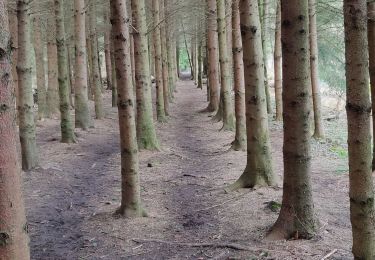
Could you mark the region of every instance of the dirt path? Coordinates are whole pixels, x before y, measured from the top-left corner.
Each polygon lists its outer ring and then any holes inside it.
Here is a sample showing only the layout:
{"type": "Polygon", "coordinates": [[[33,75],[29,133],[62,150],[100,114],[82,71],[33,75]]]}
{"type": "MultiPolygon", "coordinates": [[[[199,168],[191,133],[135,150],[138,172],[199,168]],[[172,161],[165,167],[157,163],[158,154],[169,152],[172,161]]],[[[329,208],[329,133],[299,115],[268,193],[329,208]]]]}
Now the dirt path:
{"type": "MultiPolygon", "coordinates": [[[[79,144],[65,145],[58,142],[59,130],[58,121],[50,120],[40,123],[38,131],[41,159],[41,168],[25,175],[25,193],[31,236],[32,259],[227,259],[231,257],[243,259],[319,259],[334,249],[336,259],[350,259],[350,238],[346,196],[347,188],[346,176],[330,174],[330,168],[340,163],[317,156],[319,163],[314,169],[314,189],[316,193],[318,213],[322,221],[322,229],[316,238],[310,241],[297,241],[269,243],[263,241],[263,236],[277,217],[277,213],[266,208],[267,201],[281,201],[281,189],[244,190],[228,194],[222,188],[235,181],[245,167],[246,153],[228,151],[234,134],[220,131],[220,123],[213,123],[208,115],[198,112],[206,106],[205,95],[190,82],[179,82],[176,103],[171,106],[171,118],[167,124],[158,124],[157,128],[163,150],[159,152],[142,151],[140,161],[143,203],[150,217],[130,220],[116,218],[111,215],[119,204],[120,192],[120,163],[116,109],[106,107],[107,113],[106,119],[96,123],[95,128],[87,132],[78,132],[79,144]],[[337,192],[336,197],[332,199],[332,191],[337,192]],[[205,247],[196,247],[204,242],[205,247]]],[[[277,173],[281,175],[282,163],[281,148],[282,142],[281,125],[271,123],[275,166],[277,173]]],[[[106,103],[110,104],[108,94],[106,103]]]]}

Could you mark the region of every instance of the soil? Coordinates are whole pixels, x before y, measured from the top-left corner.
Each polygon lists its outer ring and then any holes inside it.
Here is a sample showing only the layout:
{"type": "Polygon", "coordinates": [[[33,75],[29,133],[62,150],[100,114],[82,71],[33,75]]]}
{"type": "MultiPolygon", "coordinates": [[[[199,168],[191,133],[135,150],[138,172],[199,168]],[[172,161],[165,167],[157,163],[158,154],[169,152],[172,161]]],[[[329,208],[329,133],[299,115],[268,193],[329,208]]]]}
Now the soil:
{"type": "MultiPolygon", "coordinates": [[[[347,161],[342,136],[337,131],[344,131],[346,125],[340,125],[342,121],[326,122],[330,139],[312,142],[314,154],[312,175],[316,212],[321,224],[319,231],[313,239],[267,242],[264,238],[272,224],[276,221],[282,194],[281,188],[261,188],[227,193],[223,190],[241,175],[246,163],[246,153],[229,150],[234,137],[233,133],[220,131],[221,124],[212,122],[212,116],[199,112],[207,106],[205,93],[197,88],[191,81],[182,81],[178,83],[175,103],[171,105],[171,116],[166,124],[157,124],[157,130],[162,146],[161,151],[141,151],[140,156],[141,182],[143,203],[149,217],[136,219],[124,219],[112,215],[119,205],[120,193],[120,165],[118,125],[116,109],[110,107],[110,93],[105,93],[106,107],[106,118],[95,122],[95,127],[86,132],[77,130],[78,143],[68,145],[59,143],[59,123],[56,119],[39,122],[37,129],[40,160],[40,168],[24,174],[26,207],[30,229],[32,259],[321,259],[329,253],[334,252],[328,259],[351,259],[351,230],[349,216],[347,161]]],[[[274,167],[281,180],[283,170],[282,159],[282,124],[270,119],[274,167]]]]}

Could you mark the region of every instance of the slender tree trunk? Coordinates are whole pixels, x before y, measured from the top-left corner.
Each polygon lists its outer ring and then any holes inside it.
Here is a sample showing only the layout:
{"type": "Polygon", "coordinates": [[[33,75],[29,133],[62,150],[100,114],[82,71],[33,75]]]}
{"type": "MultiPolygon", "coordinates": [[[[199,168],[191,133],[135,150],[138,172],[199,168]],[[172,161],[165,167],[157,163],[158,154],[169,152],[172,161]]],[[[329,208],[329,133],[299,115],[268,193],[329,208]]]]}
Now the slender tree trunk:
{"type": "Polygon", "coordinates": [[[267,105],[267,110],[268,114],[272,114],[272,107],[269,88],[268,74],[267,63],[268,58],[267,57],[267,50],[266,45],[268,41],[268,28],[269,4],[269,0],[259,0],[258,4],[259,3],[262,3],[260,10],[261,10],[260,15],[261,13],[261,24],[262,36],[261,34],[262,40],[263,56],[264,62],[263,60],[264,66],[264,82],[265,90],[267,105]]]}
{"type": "Polygon", "coordinates": [[[232,185],[229,189],[247,188],[251,188],[255,186],[271,186],[276,184],[276,177],[273,171],[272,166],[271,146],[269,136],[268,123],[267,106],[264,88],[264,70],[261,33],[261,27],[257,0],[241,0],[239,5],[242,37],[245,81],[246,115],[247,137],[247,165],[244,172],[237,182],[232,185]]]}
{"type": "Polygon", "coordinates": [[[214,112],[218,111],[219,107],[220,99],[220,92],[218,62],[219,64],[218,55],[218,46],[217,23],[217,11],[216,0],[207,0],[207,13],[209,14],[207,20],[207,26],[208,48],[208,53],[209,65],[208,74],[209,72],[208,78],[210,85],[209,84],[210,92],[210,101],[208,106],[206,110],[209,112],[214,112]]]}
{"type": "Polygon", "coordinates": [[[276,111],[275,120],[278,121],[282,121],[282,60],[281,62],[282,55],[281,32],[281,6],[280,1],[282,0],[277,0],[276,21],[275,32],[275,36],[274,59],[274,81],[275,95],[276,111]]]}
{"type": "Polygon", "coordinates": [[[242,151],[246,151],[246,131],[245,90],[244,68],[243,57],[243,50],[240,23],[239,0],[233,0],[232,5],[232,34],[233,52],[234,74],[235,105],[236,125],[236,132],[235,139],[232,145],[232,148],[237,151],[241,150],[242,151]]]}
{"type": "Polygon", "coordinates": [[[48,35],[47,51],[48,61],[48,82],[47,97],[48,113],[49,119],[59,115],[59,108],[58,85],[58,72],[57,57],[56,34],[56,22],[53,16],[49,16],[48,19],[48,24],[49,30],[47,31],[48,35]]]}
{"type": "Polygon", "coordinates": [[[84,0],[74,0],[75,8],[75,73],[75,127],[80,128],[86,130],[92,125],[88,102],[88,88],[87,84],[88,82],[87,59],[86,45],[85,6],[84,0]]]}
{"type": "Polygon", "coordinates": [[[74,143],[75,141],[74,128],[71,117],[70,112],[69,96],[70,96],[68,77],[69,77],[68,70],[68,65],[66,49],[65,36],[65,29],[63,17],[64,17],[63,10],[64,7],[63,0],[54,0],[55,6],[56,30],[56,39],[58,55],[58,77],[59,87],[60,107],[61,119],[60,123],[61,131],[61,143],[74,143]]]}
{"type": "Polygon", "coordinates": [[[160,25],[161,45],[162,65],[163,83],[164,107],[166,116],[169,116],[169,82],[168,65],[167,48],[166,35],[165,22],[164,4],[164,0],[159,0],[160,7],[160,21],[164,21],[160,25]]]}
{"type": "Polygon", "coordinates": [[[180,51],[179,42],[177,39],[176,48],[176,60],[177,68],[178,78],[180,78],[180,51]]]}
{"type": "Polygon", "coordinates": [[[309,128],[309,116],[311,113],[311,88],[309,59],[310,55],[309,51],[308,10],[308,0],[289,0],[287,1],[281,1],[282,19],[282,31],[283,53],[283,92],[284,146],[283,150],[284,160],[284,173],[283,196],[281,210],[278,219],[269,235],[269,239],[309,238],[314,234],[317,228],[317,220],[314,214],[314,206],[312,198],[312,190],[310,178],[311,170],[311,151],[310,142],[311,138],[309,128]]]}
{"type": "Polygon", "coordinates": [[[373,121],[372,128],[372,137],[373,145],[372,170],[375,171],[375,2],[369,2],[368,0],[368,33],[369,55],[369,71],[371,86],[371,90],[372,112],[372,123],[373,121]]]}
{"type": "MultiPolygon", "coordinates": [[[[365,0],[344,0],[344,15],[345,33],[346,67],[347,102],[346,106],[348,125],[349,176],[350,216],[352,227],[353,244],[352,251],[355,259],[375,259],[375,232],[374,191],[371,167],[371,139],[370,120],[371,106],[369,92],[368,61],[369,59],[367,33],[368,14],[365,0]]],[[[373,13],[370,17],[374,17],[373,13]]]]}
{"type": "MultiPolygon", "coordinates": [[[[155,65],[155,74],[157,94],[156,102],[157,116],[157,120],[160,122],[164,122],[167,120],[164,105],[163,75],[162,62],[162,57],[161,38],[160,27],[158,26],[154,28],[153,35],[154,53],[155,65]]],[[[159,23],[160,19],[159,12],[159,0],[152,0],[153,22],[155,26],[159,23]]]]}
{"type": "MultiPolygon", "coordinates": [[[[117,102],[118,98],[117,91],[117,81],[116,76],[115,61],[115,57],[114,50],[113,41],[110,42],[112,42],[111,47],[111,54],[112,72],[112,107],[117,107],[117,102]]],[[[112,38],[113,40],[113,35],[112,38]]]]}
{"type": "Polygon", "coordinates": [[[34,31],[34,47],[36,66],[37,85],[38,101],[38,119],[42,119],[47,117],[48,113],[47,101],[46,92],[45,67],[44,56],[44,43],[42,39],[41,24],[41,18],[37,16],[34,19],[33,25],[34,31]]]}
{"type": "Polygon", "coordinates": [[[316,0],[309,0],[309,25],[310,35],[309,40],[310,38],[310,56],[311,72],[312,94],[313,99],[314,119],[314,132],[313,137],[319,139],[324,137],[324,132],[322,115],[321,108],[321,99],[319,83],[318,74],[318,45],[317,32],[316,9],[316,0]]]}
{"type": "MultiPolygon", "coordinates": [[[[16,145],[17,143],[16,138],[15,111],[14,106],[15,102],[14,97],[14,88],[11,75],[12,70],[11,59],[12,46],[7,14],[6,5],[5,1],[0,1],[0,35],[2,35],[0,43],[0,145],[0,189],[1,193],[0,200],[0,259],[9,259],[26,260],[30,259],[29,248],[28,230],[26,221],[24,205],[22,193],[21,176],[16,145]]],[[[21,2],[18,7],[24,8],[25,2],[21,2]]]]}
{"type": "Polygon", "coordinates": [[[97,15],[96,3],[92,2],[90,6],[90,14],[89,18],[90,24],[90,34],[91,56],[91,64],[92,84],[92,88],[94,95],[95,107],[95,111],[96,119],[102,119],[104,116],[102,93],[101,79],[99,67],[98,47],[97,42],[97,37],[96,21],[97,15]]]}
{"type": "Polygon", "coordinates": [[[225,9],[225,0],[217,0],[218,24],[219,51],[220,59],[220,63],[222,96],[221,96],[223,108],[223,130],[233,131],[235,127],[235,121],[234,112],[231,93],[232,89],[231,84],[231,71],[232,71],[228,57],[227,43],[226,34],[225,9]]]}
{"type": "Polygon", "coordinates": [[[17,7],[18,29],[18,62],[17,67],[19,94],[19,103],[18,107],[19,115],[19,132],[21,145],[22,159],[22,166],[23,170],[29,170],[35,167],[38,161],[36,139],[36,135],[33,108],[32,75],[31,54],[30,49],[32,49],[30,34],[30,17],[28,12],[29,8],[29,0],[17,0],[17,7]]]}
{"type": "Polygon", "coordinates": [[[126,4],[124,0],[111,0],[110,3],[112,11],[113,38],[115,49],[115,56],[117,83],[119,98],[118,106],[121,143],[121,162],[122,192],[121,205],[117,212],[125,217],[138,217],[146,215],[141,205],[140,190],[138,152],[136,132],[134,101],[133,93],[131,64],[130,49],[129,20],[127,15],[126,4]]]}
{"type": "Polygon", "coordinates": [[[137,113],[137,135],[138,145],[140,149],[149,149],[147,150],[159,149],[159,143],[157,138],[153,120],[151,79],[149,59],[149,55],[147,37],[147,30],[146,11],[145,0],[132,0],[131,4],[133,15],[133,25],[135,29],[133,34],[134,42],[135,68],[137,113]]]}
{"type": "Polygon", "coordinates": [[[104,50],[105,54],[106,74],[107,90],[112,90],[112,70],[111,55],[110,51],[111,47],[111,42],[110,37],[111,39],[111,33],[109,29],[110,28],[111,28],[109,16],[107,12],[106,11],[104,20],[105,20],[106,29],[104,32],[104,46],[105,46],[104,50]]]}
{"type": "Polygon", "coordinates": [[[197,56],[198,56],[197,68],[198,72],[198,86],[196,86],[200,89],[203,89],[203,83],[202,66],[202,61],[203,63],[202,54],[202,44],[201,39],[198,44],[197,56]]]}

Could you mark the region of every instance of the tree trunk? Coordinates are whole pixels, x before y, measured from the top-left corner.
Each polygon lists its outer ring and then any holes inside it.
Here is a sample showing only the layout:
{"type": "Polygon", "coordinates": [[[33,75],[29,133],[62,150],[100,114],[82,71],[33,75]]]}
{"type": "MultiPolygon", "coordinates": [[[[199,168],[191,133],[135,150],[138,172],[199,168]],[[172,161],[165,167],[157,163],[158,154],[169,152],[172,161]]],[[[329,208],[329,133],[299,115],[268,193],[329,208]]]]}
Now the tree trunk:
{"type": "MultiPolygon", "coordinates": [[[[0,35],[2,35],[0,42],[0,144],[0,189],[1,193],[0,200],[0,259],[9,259],[26,260],[30,259],[29,250],[28,228],[25,215],[24,204],[22,194],[21,174],[18,162],[18,155],[16,147],[17,142],[16,138],[15,111],[14,106],[15,102],[14,97],[14,88],[11,75],[12,72],[11,59],[12,46],[5,1],[0,1],[0,35]]],[[[26,3],[22,2],[18,6],[25,12],[26,3]]]]}
{"type": "Polygon", "coordinates": [[[111,26],[109,16],[107,11],[104,12],[106,12],[104,18],[105,23],[104,40],[105,63],[106,67],[106,74],[107,90],[112,90],[112,67],[110,50],[111,48],[111,39],[110,41],[111,36],[111,32],[110,30],[111,26]]]}
{"type": "MultiPolygon", "coordinates": [[[[154,57],[155,61],[155,74],[157,94],[156,100],[157,118],[158,122],[166,122],[166,115],[164,105],[163,75],[162,62],[162,57],[161,38],[160,27],[158,26],[153,30],[154,57]]],[[[159,14],[159,0],[152,0],[153,22],[154,27],[159,24],[160,19],[159,14]]]]}
{"type": "Polygon", "coordinates": [[[228,58],[228,54],[226,34],[225,4],[225,0],[217,0],[218,26],[219,50],[220,62],[222,97],[221,95],[222,102],[223,114],[223,130],[233,131],[235,127],[235,121],[234,112],[231,93],[232,92],[231,81],[231,77],[232,69],[228,58]]]}
{"type": "Polygon", "coordinates": [[[372,123],[373,121],[372,127],[373,125],[372,132],[373,149],[372,166],[372,170],[375,171],[375,2],[368,2],[368,33],[369,55],[369,71],[371,86],[371,90],[372,112],[372,123]]]}
{"type": "Polygon", "coordinates": [[[88,102],[88,85],[87,57],[86,46],[86,33],[85,10],[85,4],[84,0],[74,0],[75,2],[75,51],[76,52],[75,57],[75,127],[80,128],[86,130],[92,125],[88,102]]]}
{"type": "Polygon", "coordinates": [[[33,22],[34,34],[34,47],[36,67],[37,84],[38,106],[38,118],[39,120],[47,117],[48,113],[47,101],[46,92],[45,67],[44,56],[44,43],[42,39],[41,24],[41,17],[35,17],[33,22]]]}
{"type": "Polygon", "coordinates": [[[122,192],[121,205],[117,212],[125,217],[138,217],[146,215],[141,205],[140,190],[138,152],[135,119],[134,102],[132,80],[131,58],[129,54],[130,50],[129,20],[127,15],[126,4],[124,0],[111,0],[110,3],[112,11],[113,38],[115,50],[115,58],[118,94],[119,99],[118,106],[121,143],[121,162],[122,192]]]}
{"type": "Polygon", "coordinates": [[[207,112],[214,112],[218,111],[219,107],[220,97],[220,93],[218,63],[219,63],[218,56],[218,45],[217,24],[217,11],[216,0],[207,0],[207,13],[209,14],[207,18],[207,26],[208,48],[209,69],[208,71],[209,75],[208,76],[210,91],[210,100],[209,104],[207,108],[207,112]]]}
{"type": "Polygon", "coordinates": [[[269,135],[268,124],[267,106],[264,88],[264,70],[261,33],[261,27],[257,0],[241,0],[239,5],[242,37],[245,81],[246,115],[247,137],[247,165],[244,172],[237,182],[232,185],[229,189],[247,188],[251,188],[255,186],[271,186],[276,184],[276,179],[272,167],[271,147],[269,135]]]}
{"type": "Polygon", "coordinates": [[[232,148],[237,151],[246,151],[246,118],[245,111],[246,107],[245,102],[245,83],[244,74],[243,51],[240,23],[239,0],[233,0],[232,5],[232,33],[233,53],[234,75],[235,106],[236,126],[236,132],[235,139],[232,145],[232,148]]]}
{"type": "Polygon", "coordinates": [[[197,55],[198,59],[197,64],[198,78],[197,82],[198,81],[197,87],[200,89],[203,89],[203,83],[202,66],[202,61],[203,63],[202,54],[202,41],[200,40],[198,44],[197,55]]]}
{"type": "Polygon", "coordinates": [[[282,121],[282,65],[282,60],[281,62],[282,55],[281,32],[281,6],[280,1],[282,0],[277,0],[276,21],[275,28],[275,36],[274,59],[274,81],[275,95],[276,111],[275,120],[278,121],[282,121]]]}
{"type": "Polygon", "coordinates": [[[164,21],[165,22],[161,22],[160,26],[161,48],[162,63],[163,85],[163,91],[164,107],[166,116],[169,116],[169,79],[168,68],[167,47],[166,36],[165,21],[164,4],[164,0],[159,0],[160,7],[160,21],[164,21]]]}
{"type": "Polygon", "coordinates": [[[47,52],[48,60],[48,82],[47,97],[48,113],[49,119],[59,115],[59,108],[58,85],[58,73],[57,56],[56,33],[56,22],[53,16],[49,16],[48,19],[48,26],[49,28],[47,32],[48,34],[47,52]]]}
{"type": "Polygon", "coordinates": [[[134,41],[135,69],[137,112],[137,133],[138,145],[140,149],[149,149],[147,150],[159,149],[159,143],[157,138],[153,120],[152,95],[152,89],[149,59],[149,55],[147,37],[147,30],[146,11],[145,0],[132,0],[131,4],[133,15],[133,25],[135,29],[133,35],[134,41]]]}
{"type": "Polygon", "coordinates": [[[14,50],[12,52],[12,72],[13,84],[15,89],[16,101],[17,106],[18,106],[19,100],[19,95],[18,78],[17,69],[18,49],[18,25],[17,12],[16,10],[12,10],[8,7],[9,17],[9,28],[11,35],[11,40],[12,46],[14,50]]]}
{"type": "Polygon", "coordinates": [[[266,45],[268,41],[267,36],[268,38],[268,29],[267,31],[269,12],[269,0],[262,0],[264,1],[259,0],[259,3],[263,2],[262,3],[260,10],[261,10],[260,15],[261,13],[261,26],[262,36],[261,34],[262,40],[263,55],[264,71],[264,80],[265,92],[267,104],[267,110],[268,114],[272,114],[272,107],[269,88],[268,74],[267,63],[268,58],[267,57],[267,50],[266,45]]]}
{"type": "Polygon", "coordinates": [[[96,119],[102,119],[104,116],[102,93],[101,79],[99,67],[98,47],[97,42],[96,15],[97,14],[96,3],[92,2],[90,6],[90,14],[89,18],[90,24],[90,33],[91,57],[91,64],[92,84],[92,88],[94,96],[95,107],[95,111],[96,119]]]}
{"type": "Polygon", "coordinates": [[[283,92],[284,146],[283,150],[284,160],[284,172],[283,195],[281,210],[278,219],[269,235],[269,239],[311,238],[317,229],[317,220],[314,214],[314,206],[312,198],[312,190],[310,178],[311,170],[311,151],[310,142],[311,138],[309,128],[309,116],[311,113],[311,88],[309,58],[308,0],[291,0],[287,1],[281,1],[282,18],[283,68],[283,92]]]}
{"type": "Polygon", "coordinates": [[[309,36],[310,42],[310,60],[311,72],[312,94],[313,99],[314,121],[314,132],[313,137],[317,139],[324,138],[324,132],[322,115],[321,108],[321,99],[319,83],[318,70],[318,45],[317,32],[316,9],[316,0],[309,0],[309,21],[310,38],[309,36]]]}
{"type": "Polygon", "coordinates": [[[32,73],[31,54],[30,49],[32,49],[30,34],[30,17],[28,12],[29,8],[29,1],[25,0],[17,0],[18,36],[18,62],[17,67],[19,94],[19,103],[18,107],[19,115],[19,131],[22,155],[22,168],[25,170],[29,170],[37,166],[38,157],[37,154],[36,135],[34,119],[33,106],[32,73]]]}
{"type": "Polygon", "coordinates": [[[63,10],[63,0],[54,0],[55,9],[56,29],[56,39],[58,59],[58,75],[59,89],[60,107],[61,119],[60,123],[61,131],[61,143],[75,143],[75,138],[70,111],[70,94],[68,78],[69,77],[68,70],[68,65],[66,49],[65,38],[65,29],[63,17],[64,17],[63,10]]]}
{"type": "MultiPolygon", "coordinates": [[[[369,88],[368,64],[369,56],[368,52],[367,27],[368,17],[366,1],[362,0],[344,0],[344,7],[345,40],[346,62],[347,112],[348,128],[349,173],[350,216],[352,227],[353,244],[352,251],[355,259],[375,259],[375,229],[374,194],[373,181],[371,167],[371,139],[370,120],[371,106],[368,86],[369,88]]],[[[372,13],[370,17],[374,16],[372,13]]]]}
{"type": "MultiPolygon", "coordinates": [[[[111,54],[112,72],[112,107],[117,107],[117,102],[118,98],[117,95],[117,85],[116,74],[115,61],[115,57],[114,50],[113,41],[111,41],[111,54]]],[[[113,40],[113,35],[112,38],[113,40]]]]}

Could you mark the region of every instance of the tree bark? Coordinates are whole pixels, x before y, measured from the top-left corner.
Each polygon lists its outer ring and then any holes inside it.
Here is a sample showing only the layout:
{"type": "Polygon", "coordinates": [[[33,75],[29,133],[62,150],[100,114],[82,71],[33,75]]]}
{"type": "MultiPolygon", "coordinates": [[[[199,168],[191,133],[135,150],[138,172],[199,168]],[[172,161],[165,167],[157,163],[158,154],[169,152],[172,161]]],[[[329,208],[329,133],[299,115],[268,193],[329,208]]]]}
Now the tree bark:
{"type": "Polygon", "coordinates": [[[208,76],[210,91],[210,100],[209,104],[207,108],[207,112],[217,112],[219,108],[220,98],[220,93],[218,63],[219,63],[218,56],[218,46],[217,23],[217,11],[216,0],[207,0],[207,9],[208,13],[207,22],[208,51],[209,67],[208,76]]]}
{"type": "MultiPolygon", "coordinates": [[[[162,57],[161,38],[160,27],[158,26],[153,30],[154,57],[155,61],[155,74],[157,94],[156,100],[157,118],[158,122],[166,122],[166,115],[164,105],[164,99],[163,78],[162,57]]],[[[159,24],[160,19],[159,8],[159,0],[152,0],[153,22],[154,27],[159,24]]]]}
{"type": "Polygon", "coordinates": [[[44,43],[42,37],[41,26],[42,26],[41,22],[41,18],[38,16],[34,18],[33,26],[34,30],[34,47],[36,67],[37,84],[38,106],[38,118],[39,120],[47,117],[48,113],[47,101],[46,90],[45,69],[44,54],[44,43]]]}
{"type": "Polygon", "coordinates": [[[264,88],[264,70],[260,20],[257,0],[241,0],[239,6],[240,13],[241,27],[245,81],[247,141],[247,165],[244,172],[238,180],[229,189],[247,188],[251,188],[255,186],[271,186],[276,184],[276,177],[273,171],[272,166],[271,146],[269,136],[268,123],[267,106],[264,88]]]}
{"type": "Polygon", "coordinates": [[[369,55],[369,71],[371,87],[372,114],[372,123],[373,121],[372,127],[373,125],[372,132],[373,149],[372,162],[372,170],[375,171],[375,2],[368,2],[368,33],[369,55]]]}
{"type": "Polygon", "coordinates": [[[99,67],[98,47],[97,42],[97,37],[96,21],[97,15],[96,3],[92,2],[90,5],[90,14],[89,18],[90,28],[90,33],[91,57],[90,56],[91,62],[92,85],[93,95],[94,93],[95,111],[96,119],[102,119],[104,116],[102,93],[101,79],[99,67]]]}
{"type": "Polygon", "coordinates": [[[353,244],[352,251],[355,259],[375,259],[375,232],[374,191],[371,167],[371,139],[370,120],[371,106],[369,94],[369,78],[368,74],[369,66],[368,62],[369,58],[368,49],[367,31],[368,15],[366,1],[362,0],[344,0],[344,7],[346,70],[347,104],[346,105],[348,125],[349,176],[350,216],[352,227],[353,244]]]}
{"type": "MultiPolygon", "coordinates": [[[[30,259],[29,250],[28,226],[26,221],[22,190],[20,167],[18,161],[18,155],[16,147],[17,143],[15,117],[14,83],[11,76],[12,72],[11,58],[12,46],[7,14],[6,5],[5,1],[0,1],[0,33],[1,37],[0,44],[0,142],[0,189],[1,193],[0,200],[0,259],[13,259],[26,260],[30,259]]],[[[21,9],[25,3],[19,3],[21,9]]]]}
{"type": "Polygon", "coordinates": [[[137,135],[138,145],[140,149],[146,149],[148,150],[159,149],[159,143],[157,138],[153,120],[152,95],[152,88],[149,58],[149,54],[147,38],[147,30],[146,11],[145,0],[132,0],[131,4],[133,15],[133,25],[135,29],[133,34],[134,42],[135,74],[137,110],[137,135]]]}
{"type": "Polygon", "coordinates": [[[74,0],[75,8],[75,73],[75,127],[87,130],[92,124],[89,108],[88,101],[88,78],[87,63],[86,40],[86,33],[85,10],[85,4],[84,0],[74,0]]]}
{"type": "Polygon", "coordinates": [[[118,105],[121,145],[121,162],[122,192],[121,205],[117,212],[125,217],[138,217],[146,215],[141,205],[140,190],[138,152],[135,119],[134,102],[132,80],[131,58],[129,54],[130,50],[129,20],[127,15],[126,4],[124,0],[110,0],[112,12],[113,37],[115,52],[115,58],[118,94],[119,100],[118,105]]]}
{"type": "Polygon", "coordinates": [[[47,95],[48,115],[49,119],[59,115],[59,108],[58,85],[58,73],[57,56],[56,33],[56,22],[53,16],[49,16],[48,19],[48,32],[47,30],[48,36],[47,48],[48,64],[48,84],[47,95]]]}
{"type": "Polygon", "coordinates": [[[311,113],[311,88],[309,59],[310,55],[309,51],[308,6],[308,0],[289,0],[287,1],[281,1],[282,19],[283,67],[283,98],[284,140],[283,152],[284,158],[284,172],[283,195],[281,210],[278,218],[269,235],[269,239],[310,238],[314,235],[318,225],[314,212],[314,206],[312,198],[312,190],[310,178],[311,170],[311,149],[310,144],[311,138],[309,128],[309,117],[311,113]]]}
{"type": "Polygon", "coordinates": [[[231,81],[231,71],[232,71],[228,57],[227,43],[226,34],[225,6],[225,0],[217,0],[217,11],[218,15],[217,19],[218,27],[219,49],[220,62],[221,80],[221,91],[222,95],[221,96],[223,112],[223,130],[233,131],[235,127],[235,121],[234,112],[231,93],[232,92],[231,81]]]}
{"type": "Polygon", "coordinates": [[[108,29],[111,28],[109,15],[107,10],[106,12],[105,10],[104,22],[105,20],[105,28],[106,28],[104,32],[104,48],[105,56],[106,74],[107,90],[112,90],[112,67],[110,50],[111,48],[111,31],[108,29]]]}
{"type": "Polygon", "coordinates": [[[321,99],[319,82],[318,71],[318,41],[317,37],[316,4],[316,0],[309,0],[309,21],[310,38],[309,36],[310,44],[310,60],[311,72],[312,94],[313,99],[314,121],[314,132],[313,137],[317,139],[324,138],[324,132],[322,115],[321,108],[321,99]]]}
{"type": "Polygon", "coordinates": [[[236,129],[235,139],[232,145],[232,148],[237,151],[245,151],[247,142],[246,133],[246,120],[245,89],[244,69],[243,56],[243,50],[240,23],[239,0],[233,0],[232,5],[232,35],[233,51],[234,77],[235,105],[236,129]]]}
{"type": "Polygon", "coordinates": [[[166,116],[169,116],[169,83],[170,85],[169,79],[168,66],[167,47],[166,36],[165,21],[164,4],[164,0],[159,0],[159,4],[160,21],[163,21],[160,25],[161,49],[162,63],[163,85],[163,93],[164,107],[166,116]]]}
{"type": "Polygon", "coordinates": [[[8,9],[9,17],[9,28],[11,35],[11,40],[12,46],[14,50],[12,52],[12,75],[14,87],[15,89],[16,101],[17,107],[18,105],[19,94],[18,79],[17,69],[18,49],[18,25],[17,12],[16,10],[12,10],[8,9]]]}
{"type": "Polygon", "coordinates": [[[17,70],[18,76],[19,98],[18,110],[19,112],[19,132],[21,145],[22,161],[22,168],[25,170],[30,170],[37,166],[38,161],[36,139],[36,135],[34,118],[33,107],[32,75],[31,54],[30,49],[32,49],[30,32],[31,24],[30,26],[29,4],[29,0],[17,0],[17,7],[18,29],[18,57],[17,70]]]}
{"type": "Polygon", "coordinates": [[[281,62],[282,54],[281,31],[281,5],[280,1],[282,0],[277,0],[276,21],[275,28],[275,36],[274,59],[274,81],[275,95],[276,111],[275,120],[278,121],[282,121],[282,65],[282,60],[281,62]]]}

